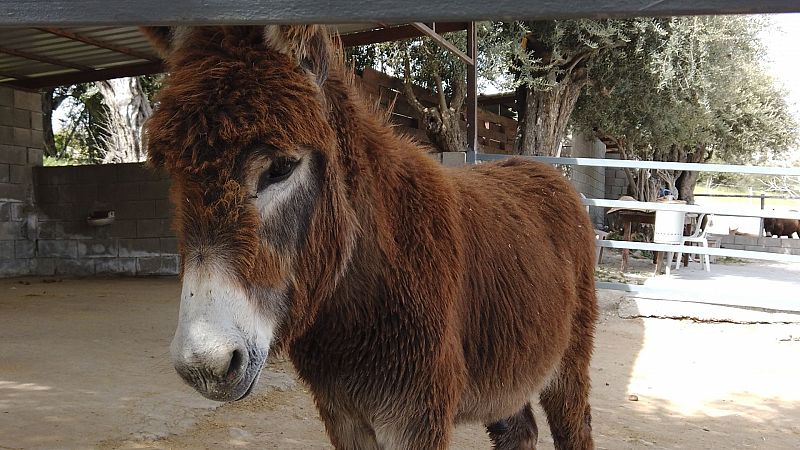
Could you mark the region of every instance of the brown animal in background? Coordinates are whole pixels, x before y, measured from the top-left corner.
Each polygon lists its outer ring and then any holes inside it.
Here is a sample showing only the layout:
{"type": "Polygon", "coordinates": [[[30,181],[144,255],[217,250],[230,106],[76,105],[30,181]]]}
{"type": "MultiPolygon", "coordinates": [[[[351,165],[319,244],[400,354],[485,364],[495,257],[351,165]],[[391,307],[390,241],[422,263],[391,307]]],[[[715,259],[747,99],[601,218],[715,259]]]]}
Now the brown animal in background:
{"type": "Polygon", "coordinates": [[[770,235],[778,237],[786,236],[792,238],[795,232],[798,234],[798,238],[800,238],[800,220],[796,219],[772,218],[764,218],[764,231],[770,235]]]}
{"type": "Polygon", "coordinates": [[[586,213],[575,191],[559,172],[546,165],[517,159],[454,170],[440,167],[412,140],[397,135],[379,111],[362,100],[324,28],[313,26],[154,28],[145,30],[165,55],[170,74],[147,128],[150,163],[170,170],[182,264],[182,299],[171,356],[179,374],[206,397],[222,401],[240,400],[250,392],[270,351],[287,351],[300,377],[308,384],[332,442],[339,449],[371,448],[446,449],[454,423],[483,422],[498,449],[535,448],[538,435],[529,400],[538,393],[558,449],[592,449],[589,369],[597,310],[594,283],[594,235],[586,213]],[[560,227],[567,216],[578,226],[560,227]]]}

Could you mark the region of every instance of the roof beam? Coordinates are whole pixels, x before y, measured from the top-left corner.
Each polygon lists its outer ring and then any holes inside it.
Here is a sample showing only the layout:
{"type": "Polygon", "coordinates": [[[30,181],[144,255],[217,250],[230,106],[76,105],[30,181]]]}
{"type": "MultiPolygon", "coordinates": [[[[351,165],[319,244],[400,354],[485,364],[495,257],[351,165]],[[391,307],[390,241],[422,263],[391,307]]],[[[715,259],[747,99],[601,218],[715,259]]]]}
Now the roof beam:
{"type": "Polygon", "coordinates": [[[135,64],[103,69],[88,71],[66,73],[25,79],[21,80],[4,82],[0,83],[0,86],[10,86],[28,90],[39,89],[63,85],[103,80],[116,78],[160,73],[165,70],[163,64],[159,62],[149,62],[147,63],[135,64]]]}
{"type": "Polygon", "coordinates": [[[100,40],[92,37],[80,34],[67,30],[59,28],[40,28],[37,30],[47,33],[59,36],[71,40],[84,43],[137,58],[154,62],[159,61],[159,58],[152,54],[148,54],[100,40]]]}
{"type": "Polygon", "coordinates": [[[490,2],[483,0],[421,0],[407,1],[385,0],[196,0],[79,0],[3,0],[3,12],[0,16],[0,26],[15,27],[166,25],[299,23],[392,23],[494,20],[548,19],[559,18],[594,18],[712,14],[800,12],[800,3],[796,0],[627,0],[494,0],[490,2]]]}
{"type": "Polygon", "coordinates": [[[438,33],[437,31],[423,23],[417,22],[410,24],[422,33],[436,42],[441,47],[451,52],[469,66],[474,66],[474,59],[466,54],[453,44],[438,33]]]}
{"type": "MultiPolygon", "coordinates": [[[[352,33],[341,35],[342,46],[346,47],[364,45],[408,39],[418,37],[423,34],[412,25],[403,25],[401,26],[389,27],[373,30],[352,33]]],[[[441,33],[465,30],[467,29],[467,23],[463,22],[452,23],[448,22],[446,23],[436,23],[437,32],[441,33]]]]}
{"type": "Polygon", "coordinates": [[[25,59],[37,61],[57,66],[71,68],[79,70],[92,70],[94,68],[80,64],[62,60],[20,50],[2,47],[0,47],[0,53],[6,54],[25,59]]]}

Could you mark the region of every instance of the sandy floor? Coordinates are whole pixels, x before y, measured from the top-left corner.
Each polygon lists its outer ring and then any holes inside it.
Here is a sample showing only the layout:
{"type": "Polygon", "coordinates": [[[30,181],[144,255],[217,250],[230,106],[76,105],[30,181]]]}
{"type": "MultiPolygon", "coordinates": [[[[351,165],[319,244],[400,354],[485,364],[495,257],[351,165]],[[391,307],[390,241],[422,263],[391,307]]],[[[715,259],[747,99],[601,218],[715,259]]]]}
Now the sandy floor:
{"type": "MultiPolygon", "coordinates": [[[[180,382],[167,361],[167,348],[176,319],[179,286],[175,279],[118,279],[68,280],[46,283],[41,279],[0,280],[0,449],[17,448],[117,449],[150,448],[179,449],[226,448],[330,448],[307,391],[293,377],[290,365],[278,359],[269,366],[257,392],[245,401],[223,405],[205,400],[180,382]]],[[[618,293],[601,292],[602,318],[598,328],[593,374],[594,432],[599,449],[672,448],[696,449],[747,448],[781,449],[798,448],[800,435],[800,325],[742,325],[656,319],[620,319],[617,313],[618,293]]],[[[481,426],[458,428],[453,441],[454,449],[489,448],[481,426]]],[[[552,448],[542,413],[538,414],[541,448],[552,448]]]]}

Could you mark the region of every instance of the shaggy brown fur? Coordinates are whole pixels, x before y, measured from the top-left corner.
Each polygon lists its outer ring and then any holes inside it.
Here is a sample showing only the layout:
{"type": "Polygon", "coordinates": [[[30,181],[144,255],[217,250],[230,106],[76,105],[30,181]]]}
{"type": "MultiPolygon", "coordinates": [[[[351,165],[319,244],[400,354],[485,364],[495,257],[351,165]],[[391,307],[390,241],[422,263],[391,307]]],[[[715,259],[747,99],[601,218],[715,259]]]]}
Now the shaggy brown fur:
{"type": "Polygon", "coordinates": [[[159,97],[160,105],[147,127],[151,162],[172,172],[177,228],[184,260],[202,261],[210,252],[224,257],[242,285],[255,294],[263,286],[286,286],[292,301],[278,333],[279,347],[286,348],[301,378],[309,385],[333,444],[338,448],[447,448],[451,429],[457,422],[478,421],[486,424],[497,449],[534,448],[537,433],[528,402],[538,392],[558,449],[592,449],[589,403],[589,366],[596,315],[594,280],[594,237],[588,217],[575,191],[559,172],[546,165],[517,159],[454,170],[444,169],[428,157],[418,144],[396,134],[377,112],[360,98],[344,65],[331,53],[326,32],[316,27],[284,27],[267,30],[243,27],[184,29],[183,44],[171,48],[163,29],[150,32],[168,59],[170,76],[159,97]],[[254,159],[306,152],[314,162],[316,197],[297,249],[283,249],[261,233],[260,217],[251,202],[254,159]],[[565,217],[578,226],[561,227],[565,217]]]}

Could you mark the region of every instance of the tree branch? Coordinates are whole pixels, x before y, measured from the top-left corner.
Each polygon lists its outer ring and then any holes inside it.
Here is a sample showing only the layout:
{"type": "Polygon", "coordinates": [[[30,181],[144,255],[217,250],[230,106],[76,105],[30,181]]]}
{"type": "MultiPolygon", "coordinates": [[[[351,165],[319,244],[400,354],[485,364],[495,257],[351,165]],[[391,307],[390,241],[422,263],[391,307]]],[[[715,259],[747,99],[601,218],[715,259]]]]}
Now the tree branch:
{"type": "Polygon", "coordinates": [[[419,102],[413,90],[413,86],[411,82],[410,73],[410,59],[407,51],[404,58],[404,79],[403,86],[406,99],[415,111],[421,116],[423,116],[427,108],[419,102]]]}

